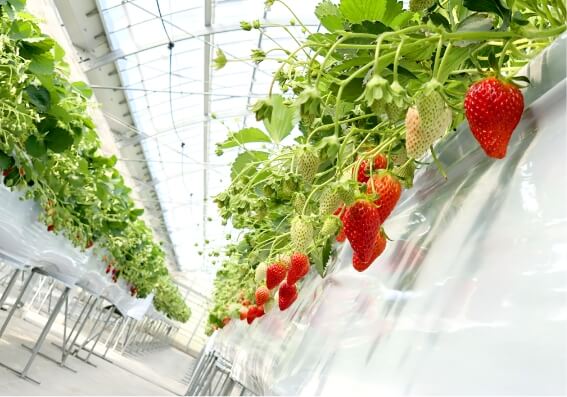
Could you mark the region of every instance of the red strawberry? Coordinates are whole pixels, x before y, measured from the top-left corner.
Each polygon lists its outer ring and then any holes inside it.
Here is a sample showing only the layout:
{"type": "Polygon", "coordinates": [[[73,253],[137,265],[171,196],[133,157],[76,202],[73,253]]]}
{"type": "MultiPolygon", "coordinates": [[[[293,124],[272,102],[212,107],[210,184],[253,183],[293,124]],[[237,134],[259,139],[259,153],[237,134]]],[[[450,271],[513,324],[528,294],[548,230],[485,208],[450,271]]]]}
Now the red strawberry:
{"type": "Polygon", "coordinates": [[[111,271],[112,267],[109,265],[108,265],[105,270],[105,274],[106,272],[107,274],[111,271]]]}
{"type": "Polygon", "coordinates": [[[259,307],[260,306],[264,305],[270,298],[270,293],[269,289],[265,286],[261,286],[259,287],[258,287],[255,293],[256,303],[259,307]]]}
{"type": "Polygon", "coordinates": [[[48,224],[47,230],[48,232],[52,232],[54,229],[55,228],[53,224],[49,225],[48,224]]]}
{"type": "Polygon", "coordinates": [[[336,237],[336,241],[341,243],[345,241],[346,239],[346,235],[343,227],[339,232],[339,233],[336,237]]]}
{"type": "Polygon", "coordinates": [[[279,297],[278,304],[281,311],[285,310],[291,306],[297,298],[298,294],[297,293],[297,289],[295,284],[289,284],[285,281],[280,285],[279,292],[279,297]]]}
{"type": "Polygon", "coordinates": [[[244,306],[242,306],[239,312],[240,320],[244,320],[247,319],[248,308],[244,306]]]}
{"type": "Polygon", "coordinates": [[[385,249],[387,241],[383,233],[380,232],[376,237],[376,239],[372,255],[368,260],[363,260],[354,252],[353,259],[353,265],[354,269],[360,272],[365,270],[375,261],[377,257],[381,255],[385,249]]]}
{"type": "Polygon", "coordinates": [[[291,256],[291,263],[290,268],[287,275],[287,284],[294,284],[308,273],[310,268],[309,258],[303,253],[294,252],[291,256]]]}
{"type": "Polygon", "coordinates": [[[256,306],[253,305],[248,308],[247,316],[247,320],[248,324],[251,324],[257,316],[257,310],[256,306]]]}
{"type": "Polygon", "coordinates": [[[524,100],[521,91],[514,84],[502,81],[493,76],[479,81],[470,86],[466,94],[464,103],[465,113],[471,132],[487,155],[494,158],[501,159],[505,157],[508,144],[513,133],[521,118],[524,108],[524,100]]]}
{"type": "Polygon", "coordinates": [[[256,307],[256,317],[262,317],[265,313],[263,305],[261,305],[256,307]]]}
{"type": "Polygon", "coordinates": [[[283,263],[278,261],[279,262],[275,262],[268,266],[266,273],[266,284],[267,288],[271,290],[279,285],[286,277],[287,269],[283,263]]]}
{"type": "MultiPolygon", "coordinates": [[[[363,160],[360,165],[357,172],[357,181],[361,183],[366,183],[370,178],[370,168],[368,160],[363,160]]],[[[384,154],[380,153],[373,159],[373,164],[372,171],[375,171],[379,169],[386,169],[388,164],[387,158],[384,154]]]]}
{"type": "Polygon", "coordinates": [[[336,237],[336,241],[341,243],[345,241],[346,239],[346,235],[344,229],[344,220],[346,213],[346,209],[344,212],[343,210],[343,206],[340,206],[333,214],[338,216],[341,212],[342,210],[342,214],[340,217],[341,223],[342,221],[343,226],[341,226],[340,230],[337,236],[336,237]]]}
{"type": "Polygon", "coordinates": [[[378,206],[381,221],[384,222],[394,209],[400,197],[402,188],[400,183],[396,177],[387,173],[376,175],[374,175],[367,187],[367,193],[370,194],[374,193],[378,194],[378,199],[373,202],[378,206]]]}
{"type": "Polygon", "coordinates": [[[9,167],[3,171],[3,176],[5,177],[9,175],[12,171],[13,170],[13,166],[11,166],[9,167]]]}
{"type": "Polygon", "coordinates": [[[372,254],[375,241],[381,225],[381,221],[378,207],[371,201],[364,199],[359,199],[347,210],[344,221],[344,229],[347,237],[350,242],[354,252],[356,252],[361,259],[368,260],[372,254]]]}

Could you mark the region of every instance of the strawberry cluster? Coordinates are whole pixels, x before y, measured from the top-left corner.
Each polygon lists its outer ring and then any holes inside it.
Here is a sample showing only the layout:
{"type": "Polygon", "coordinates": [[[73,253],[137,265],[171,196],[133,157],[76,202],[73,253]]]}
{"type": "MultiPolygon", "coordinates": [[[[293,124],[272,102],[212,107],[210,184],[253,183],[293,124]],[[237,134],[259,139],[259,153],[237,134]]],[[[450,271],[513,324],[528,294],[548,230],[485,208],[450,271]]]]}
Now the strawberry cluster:
{"type": "Polygon", "coordinates": [[[246,320],[250,325],[255,319],[264,316],[266,310],[270,310],[275,299],[272,293],[277,289],[277,301],[279,309],[283,311],[287,309],[297,300],[298,296],[297,282],[304,278],[308,273],[310,269],[310,264],[308,256],[300,252],[294,252],[289,256],[282,256],[268,266],[257,271],[256,281],[261,282],[255,292],[255,305],[250,305],[249,301],[243,300],[240,310],[240,320],[246,320]]]}
{"type": "Polygon", "coordinates": [[[343,226],[335,239],[340,243],[348,239],[353,250],[353,256],[352,261],[354,269],[358,271],[364,271],[382,254],[386,246],[386,237],[382,225],[392,212],[401,196],[402,186],[397,176],[386,170],[388,166],[388,158],[381,152],[370,161],[362,160],[356,172],[356,177],[358,182],[366,185],[366,196],[358,199],[351,206],[339,208],[334,214],[339,216],[343,226]]]}

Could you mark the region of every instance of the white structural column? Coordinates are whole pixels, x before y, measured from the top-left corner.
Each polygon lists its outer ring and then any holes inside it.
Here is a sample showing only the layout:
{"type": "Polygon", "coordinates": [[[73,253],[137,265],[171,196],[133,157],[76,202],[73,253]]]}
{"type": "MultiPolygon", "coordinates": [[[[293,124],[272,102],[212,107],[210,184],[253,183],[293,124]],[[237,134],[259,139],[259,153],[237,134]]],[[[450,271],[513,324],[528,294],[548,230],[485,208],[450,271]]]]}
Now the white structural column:
{"type": "MultiPolygon", "coordinates": [[[[202,222],[203,238],[204,243],[207,239],[207,219],[208,197],[208,173],[207,164],[209,160],[210,118],[211,108],[211,94],[210,96],[211,84],[212,65],[211,61],[213,49],[212,41],[215,36],[207,33],[204,37],[204,59],[203,98],[203,111],[204,115],[203,130],[203,216],[202,222]]],[[[212,0],[205,0],[205,27],[211,27],[213,17],[212,0]]],[[[203,254],[203,261],[205,261],[206,256],[203,254]]]]}

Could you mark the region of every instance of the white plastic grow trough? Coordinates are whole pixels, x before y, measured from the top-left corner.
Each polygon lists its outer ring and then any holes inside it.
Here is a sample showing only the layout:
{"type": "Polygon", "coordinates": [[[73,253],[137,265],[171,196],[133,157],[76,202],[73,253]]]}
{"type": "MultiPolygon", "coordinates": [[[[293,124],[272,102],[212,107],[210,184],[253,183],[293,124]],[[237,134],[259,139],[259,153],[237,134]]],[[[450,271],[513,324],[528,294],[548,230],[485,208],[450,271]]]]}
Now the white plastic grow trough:
{"type": "Polygon", "coordinates": [[[567,194],[566,39],[565,34],[525,69],[533,84],[525,91],[526,111],[511,141],[506,159],[494,160],[486,157],[464,124],[437,149],[449,180],[444,180],[433,165],[423,168],[416,179],[414,189],[405,192],[395,212],[384,226],[395,242],[389,242],[385,253],[363,274],[352,269],[350,247],[345,246],[336,265],[324,280],[312,274],[304,284],[297,302],[286,313],[275,309],[249,326],[243,321],[233,321],[216,335],[215,349],[233,363],[232,377],[257,394],[310,395],[403,395],[414,394],[481,395],[566,394],[567,357],[567,194]]]}

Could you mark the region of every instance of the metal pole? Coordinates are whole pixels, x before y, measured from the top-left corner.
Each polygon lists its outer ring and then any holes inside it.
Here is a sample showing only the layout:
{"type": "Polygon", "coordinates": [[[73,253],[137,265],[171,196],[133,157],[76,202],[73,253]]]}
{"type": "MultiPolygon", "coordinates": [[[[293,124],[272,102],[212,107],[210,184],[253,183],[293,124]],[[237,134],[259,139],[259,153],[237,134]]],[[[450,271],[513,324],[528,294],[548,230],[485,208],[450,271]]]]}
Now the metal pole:
{"type": "Polygon", "coordinates": [[[1,338],[5,331],[10,321],[18,307],[19,304],[23,296],[33,277],[34,273],[33,271],[32,271],[24,283],[20,292],[15,302],[11,308],[0,330],[0,338],[1,338]]]}
{"type": "Polygon", "coordinates": [[[90,341],[99,322],[103,314],[102,307],[100,311],[99,309],[99,312],[93,325],[89,331],[88,335],[83,343],[73,354],[77,355],[79,351],[83,350],[88,342],[90,341]]]}
{"type": "Polygon", "coordinates": [[[113,308],[112,307],[108,309],[108,314],[101,329],[94,342],[85,360],[88,362],[88,361],[96,346],[101,336],[106,328],[111,317],[113,312],[113,308]]]}
{"type": "Polygon", "coordinates": [[[5,290],[4,290],[2,295],[0,298],[0,310],[3,305],[8,297],[10,292],[14,285],[18,276],[21,271],[20,269],[16,269],[13,273],[13,274],[8,283],[5,290]]]}
{"type": "Polygon", "coordinates": [[[103,355],[103,358],[106,358],[106,356],[112,345],[112,343],[116,335],[120,329],[124,320],[124,317],[120,317],[116,322],[107,341],[106,342],[106,349],[103,355]],[[117,325],[120,324],[119,326],[117,325]],[[115,333],[116,330],[116,334],[115,333]]]}
{"type": "MultiPolygon", "coordinates": [[[[69,338],[64,340],[64,344],[62,347],[63,351],[67,349],[67,343],[72,337],[76,330],[76,328],[81,321],[82,318],[89,305],[91,300],[94,297],[90,296],[89,296],[87,301],[83,307],[69,334],[69,338]]],[[[71,345],[69,348],[73,347],[71,345]]]]}
{"type": "Polygon", "coordinates": [[[21,374],[22,377],[26,377],[29,370],[39,351],[59,312],[62,306],[68,295],[70,288],[66,286],[64,290],[59,298],[53,310],[36,343],[33,348],[31,357],[29,359],[21,374]]]}

